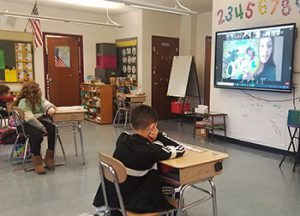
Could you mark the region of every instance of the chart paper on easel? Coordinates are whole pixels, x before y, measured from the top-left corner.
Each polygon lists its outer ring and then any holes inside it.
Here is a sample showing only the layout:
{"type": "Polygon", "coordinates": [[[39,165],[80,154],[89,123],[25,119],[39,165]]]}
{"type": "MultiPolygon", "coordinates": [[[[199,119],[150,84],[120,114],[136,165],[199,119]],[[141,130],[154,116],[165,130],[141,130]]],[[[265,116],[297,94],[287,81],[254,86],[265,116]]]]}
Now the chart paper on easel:
{"type": "Polygon", "coordinates": [[[170,78],[168,88],[167,95],[170,96],[181,97],[185,97],[186,95],[186,91],[190,72],[192,60],[192,56],[174,56],[172,66],[170,78]]]}

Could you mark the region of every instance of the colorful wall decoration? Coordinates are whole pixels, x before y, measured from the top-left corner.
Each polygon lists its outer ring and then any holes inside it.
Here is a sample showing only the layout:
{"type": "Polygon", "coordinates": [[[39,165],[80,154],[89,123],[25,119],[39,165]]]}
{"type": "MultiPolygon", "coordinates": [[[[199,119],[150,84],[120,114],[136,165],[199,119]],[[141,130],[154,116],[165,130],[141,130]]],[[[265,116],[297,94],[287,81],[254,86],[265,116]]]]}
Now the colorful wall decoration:
{"type": "Polygon", "coordinates": [[[123,77],[131,78],[133,85],[137,86],[137,72],[138,74],[137,67],[137,38],[127,38],[129,39],[124,39],[116,40],[117,52],[118,63],[118,67],[121,69],[121,73],[123,77]]]}
{"type": "Polygon", "coordinates": [[[298,10],[300,19],[300,0],[260,0],[256,1],[250,0],[245,2],[234,5],[227,5],[229,6],[218,10],[217,11],[218,24],[221,25],[227,22],[230,22],[235,19],[243,20],[244,19],[251,19],[258,14],[260,16],[280,14],[285,17],[289,16],[293,10],[298,10]]]}
{"type": "Polygon", "coordinates": [[[22,82],[32,80],[34,80],[34,70],[33,55],[32,42],[23,42],[4,40],[0,40],[0,80],[7,82],[22,82]]]}

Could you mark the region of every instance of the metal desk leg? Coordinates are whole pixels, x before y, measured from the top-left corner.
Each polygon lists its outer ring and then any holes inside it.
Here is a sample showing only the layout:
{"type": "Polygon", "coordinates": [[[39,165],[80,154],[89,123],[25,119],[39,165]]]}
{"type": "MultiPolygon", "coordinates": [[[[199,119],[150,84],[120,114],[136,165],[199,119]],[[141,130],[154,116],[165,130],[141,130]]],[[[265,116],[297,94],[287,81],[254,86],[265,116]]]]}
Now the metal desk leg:
{"type": "Polygon", "coordinates": [[[82,162],[84,166],[85,164],[85,157],[84,150],[83,139],[82,130],[82,126],[80,121],[78,121],[78,129],[80,137],[81,147],[81,152],[82,162]]]}
{"type": "Polygon", "coordinates": [[[211,189],[212,194],[212,198],[213,212],[213,216],[217,216],[217,207],[216,192],[216,188],[214,183],[213,180],[209,180],[209,184],[210,184],[212,191],[211,189]]]}
{"type": "Polygon", "coordinates": [[[185,185],[183,186],[182,186],[179,193],[178,208],[178,216],[182,216],[185,215],[185,211],[183,210],[184,206],[184,198],[183,196],[186,189],[190,187],[190,185],[185,185]]]}
{"type": "Polygon", "coordinates": [[[294,133],[293,131],[293,135],[289,126],[288,129],[288,130],[290,138],[290,142],[288,148],[285,152],[283,157],[279,165],[280,168],[282,164],[290,150],[291,146],[293,149],[293,151],[296,155],[296,151],[294,141],[296,134],[298,130],[298,128],[295,128],[294,133]]]}
{"type": "MultiPolygon", "coordinates": [[[[55,136],[55,152],[57,148],[56,146],[57,142],[57,138],[60,144],[61,150],[63,155],[63,159],[64,159],[63,163],[62,163],[57,164],[56,162],[55,166],[60,166],[66,164],[66,157],[63,145],[58,131],[58,125],[55,125],[56,129],[55,136]]],[[[55,155],[56,157],[56,154],[55,155]]]]}
{"type": "Polygon", "coordinates": [[[214,141],[214,116],[211,116],[212,120],[212,124],[211,128],[212,130],[212,144],[214,141]]]}
{"type": "Polygon", "coordinates": [[[75,155],[78,156],[77,141],[76,134],[77,128],[74,124],[72,127],[74,132],[73,133],[74,142],[75,150],[75,155]]]}
{"type": "Polygon", "coordinates": [[[300,155],[299,150],[300,152],[300,145],[299,147],[300,143],[300,135],[299,133],[298,142],[298,150],[297,150],[294,164],[293,168],[293,172],[295,172],[296,165],[298,164],[300,159],[300,155]]]}
{"type": "Polygon", "coordinates": [[[63,145],[61,139],[59,135],[57,135],[57,137],[59,141],[61,148],[64,160],[64,164],[63,162],[64,165],[66,162],[66,157],[63,145]]]}
{"type": "Polygon", "coordinates": [[[227,138],[226,127],[226,117],[227,116],[223,115],[223,119],[224,127],[223,125],[224,129],[225,142],[227,142],[227,138]]]}

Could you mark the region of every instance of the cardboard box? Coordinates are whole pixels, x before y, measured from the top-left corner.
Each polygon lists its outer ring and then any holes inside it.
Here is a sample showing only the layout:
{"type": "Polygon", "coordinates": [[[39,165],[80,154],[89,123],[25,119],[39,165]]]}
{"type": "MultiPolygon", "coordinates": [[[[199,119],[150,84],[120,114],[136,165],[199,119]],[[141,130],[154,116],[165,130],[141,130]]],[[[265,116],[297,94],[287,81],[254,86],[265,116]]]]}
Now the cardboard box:
{"type": "Polygon", "coordinates": [[[196,128],[195,135],[199,137],[206,138],[208,137],[208,133],[207,129],[203,128],[196,128]]]}

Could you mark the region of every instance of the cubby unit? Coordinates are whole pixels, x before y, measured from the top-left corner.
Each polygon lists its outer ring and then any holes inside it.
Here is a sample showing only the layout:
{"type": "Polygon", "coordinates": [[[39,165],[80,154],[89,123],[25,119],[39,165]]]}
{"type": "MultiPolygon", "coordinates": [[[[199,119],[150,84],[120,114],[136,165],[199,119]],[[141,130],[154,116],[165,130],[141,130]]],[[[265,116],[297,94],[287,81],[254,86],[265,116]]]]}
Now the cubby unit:
{"type": "Polygon", "coordinates": [[[85,119],[96,123],[103,124],[111,124],[113,116],[112,115],[113,106],[112,97],[112,86],[110,85],[101,84],[95,83],[96,84],[86,83],[82,83],[81,86],[81,105],[83,105],[85,109],[89,110],[86,114],[85,119]]]}

